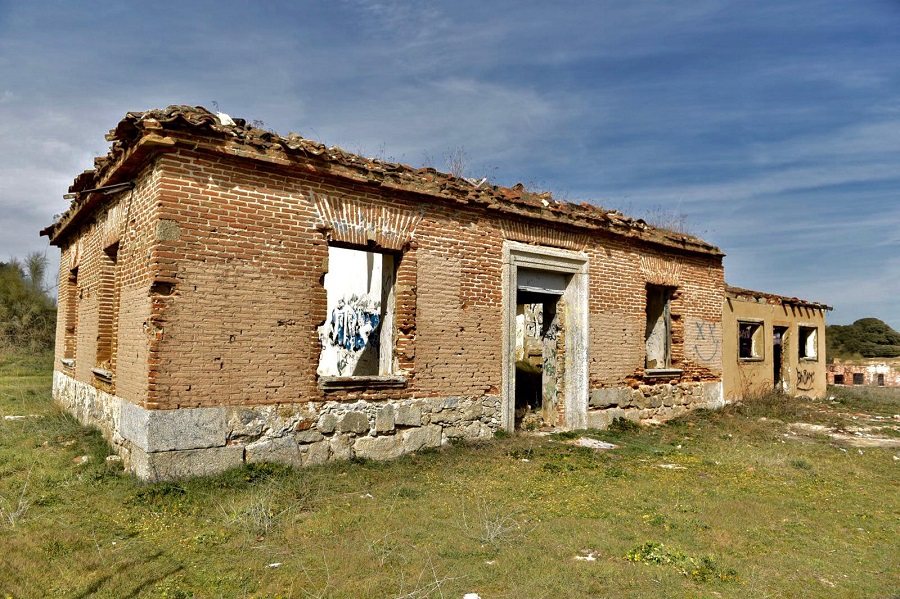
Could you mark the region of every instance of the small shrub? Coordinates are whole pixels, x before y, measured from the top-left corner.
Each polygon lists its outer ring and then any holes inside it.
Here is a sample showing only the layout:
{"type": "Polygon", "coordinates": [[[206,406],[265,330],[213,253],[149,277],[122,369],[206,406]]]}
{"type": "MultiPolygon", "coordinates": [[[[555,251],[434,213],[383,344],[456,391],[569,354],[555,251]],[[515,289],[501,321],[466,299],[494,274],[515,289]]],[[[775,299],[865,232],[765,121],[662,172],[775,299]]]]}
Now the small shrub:
{"type": "Polygon", "coordinates": [[[793,467],[799,470],[804,470],[809,471],[813,469],[813,465],[804,459],[798,458],[789,460],[789,464],[793,467]]]}
{"type": "Polygon", "coordinates": [[[751,418],[765,417],[788,421],[795,421],[809,418],[811,411],[802,400],[785,395],[776,391],[772,391],[761,395],[746,397],[740,402],[726,408],[727,412],[751,418]]]}
{"type": "Polygon", "coordinates": [[[493,504],[483,497],[471,514],[467,515],[467,509],[462,512],[463,526],[471,537],[479,541],[484,545],[498,545],[502,542],[516,538],[525,533],[523,523],[525,522],[521,510],[502,504],[493,504]]]}
{"type": "Polygon", "coordinates": [[[627,475],[627,471],[620,466],[616,465],[612,465],[607,467],[604,471],[604,476],[608,478],[625,478],[627,475]]]}
{"type": "Polygon", "coordinates": [[[4,520],[12,528],[14,528],[23,521],[25,515],[31,507],[31,501],[26,497],[27,485],[27,480],[22,488],[17,500],[8,500],[4,497],[0,497],[0,519],[4,520]]]}
{"type": "Polygon", "coordinates": [[[633,548],[625,554],[625,560],[637,563],[671,566],[681,574],[690,578],[697,582],[706,582],[717,579],[724,582],[740,580],[735,569],[728,568],[724,569],[719,566],[713,557],[705,556],[696,559],[679,550],[668,547],[661,543],[650,541],[633,548]]]}
{"type": "Polygon", "coordinates": [[[613,420],[609,427],[610,430],[618,432],[636,432],[641,430],[640,425],[630,419],[618,417],[613,420]]]}
{"type": "Polygon", "coordinates": [[[165,505],[180,502],[187,493],[186,489],[174,483],[162,483],[145,487],[136,492],[133,496],[125,499],[122,503],[144,506],[159,507],[165,505]]]}

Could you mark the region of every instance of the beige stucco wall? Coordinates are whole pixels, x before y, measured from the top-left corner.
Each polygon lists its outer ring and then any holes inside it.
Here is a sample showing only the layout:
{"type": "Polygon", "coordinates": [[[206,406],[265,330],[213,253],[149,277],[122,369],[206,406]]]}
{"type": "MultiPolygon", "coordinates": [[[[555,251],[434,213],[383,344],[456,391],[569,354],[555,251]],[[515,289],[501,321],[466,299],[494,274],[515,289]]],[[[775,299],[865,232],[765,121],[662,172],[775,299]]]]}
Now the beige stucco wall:
{"type": "Polygon", "coordinates": [[[723,310],[723,382],[725,399],[729,401],[767,392],[776,387],[774,333],[776,327],[786,327],[782,345],[782,367],[783,391],[792,396],[802,395],[819,398],[826,394],[825,341],[825,311],[821,309],[774,303],[765,299],[759,300],[726,294],[723,310]],[[763,328],[760,346],[761,356],[757,358],[739,358],[739,321],[760,322],[763,328]],[[799,330],[801,326],[816,327],[816,358],[800,358],[798,348],[799,330]]]}

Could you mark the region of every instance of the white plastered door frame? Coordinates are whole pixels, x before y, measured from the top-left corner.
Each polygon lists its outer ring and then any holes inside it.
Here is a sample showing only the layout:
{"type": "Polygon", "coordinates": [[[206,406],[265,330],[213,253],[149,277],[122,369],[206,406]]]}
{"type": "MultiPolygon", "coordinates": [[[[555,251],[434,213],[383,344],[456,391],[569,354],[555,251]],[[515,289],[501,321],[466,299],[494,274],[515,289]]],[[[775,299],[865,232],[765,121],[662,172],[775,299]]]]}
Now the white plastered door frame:
{"type": "Polygon", "coordinates": [[[502,288],[503,292],[502,345],[502,385],[501,389],[502,427],[511,433],[515,426],[515,326],[518,286],[518,270],[522,268],[566,275],[569,281],[562,296],[566,305],[564,326],[565,336],[565,427],[570,430],[586,428],[589,390],[588,363],[588,309],[589,269],[587,253],[532,245],[505,240],[503,248],[502,288]]]}

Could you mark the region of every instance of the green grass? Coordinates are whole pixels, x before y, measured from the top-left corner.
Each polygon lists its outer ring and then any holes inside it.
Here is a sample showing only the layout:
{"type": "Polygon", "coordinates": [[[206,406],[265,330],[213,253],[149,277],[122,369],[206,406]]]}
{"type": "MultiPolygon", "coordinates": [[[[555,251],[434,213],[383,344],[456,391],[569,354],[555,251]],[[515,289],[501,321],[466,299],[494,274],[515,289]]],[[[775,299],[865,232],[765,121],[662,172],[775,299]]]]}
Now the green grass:
{"type": "Polygon", "coordinates": [[[361,461],[296,470],[278,466],[254,466],[203,479],[161,484],[140,484],[104,458],[110,453],[99,434],[83,428],[49,402],[51,360],[45,356],[0,356],[0,415],[29,415],[25,419],[0,421],[0,592],[9,597],[460,597],[472,591],[483,597],[900,597],[896,541],[900,536],[897,450],[885,449],[846,450],[823,438],[786,438],[788,422],[849,422],[859,412],[900,413],[900,394],[843,395],[833,401],[793,403],[767,398],[721,411],[696,413],[659,428],[583,432],[618,445],[618,449],[598,452],[568,444],[572,436],[514,436],[474,445],[461,444],[384,463],[361,461]]]}

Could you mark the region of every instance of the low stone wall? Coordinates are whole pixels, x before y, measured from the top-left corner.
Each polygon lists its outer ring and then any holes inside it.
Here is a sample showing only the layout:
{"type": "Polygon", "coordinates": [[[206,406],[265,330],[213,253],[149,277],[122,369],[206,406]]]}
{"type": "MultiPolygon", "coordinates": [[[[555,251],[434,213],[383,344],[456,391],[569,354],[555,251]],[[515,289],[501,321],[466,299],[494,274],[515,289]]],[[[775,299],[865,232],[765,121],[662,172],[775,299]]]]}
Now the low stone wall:
{"type": "MultiPolygon", "coordinates": [[[[156,481],[211,474],[247,463],[272,462],[303,466],[357,457],[378,460],[391,459],[429,447],[438,447],[455,439],[489,439],[501,426],[500,395],[411,399],[396,401],[316,402],[274,406],[241,406],[150,411],[73,379],[67,374],[56,370],[53,379],[53,398],[83,423],[99,428],[116,452],[123,456],[126,469],[142,480],[156,481]]],[[[676,417],[698,407],[715,408],[723,406],[721,382],[600,389],[592,390],[587,425],[592,428],[607,428],[615,418],[626,418],[638,422],[656,422],[676,417]]]]}
{"type": "Polygon", "coordinates": [[[90,385],[77,381],[66,373],[59,371],[53,371],[53,377],[52,396],[56,402],[79,420],[84,425],[97,427],[102,432],[105,439],[115,448],[118,453],[123,454],[125,440],[118,434],[120,424],[122,399],[98,389],[90,385]]]}
{"type": "Polygon", "coordinates": [[[437,447],[454,439],[489,439],[500,426],[500,396],[431,398],[378,402],[324,402],[274,406],[246,406],[165,410],[148,410],[75,380],[63,372],[55,371],[53,387],[54,399],[85,424],[98,427],[118,454],[123,456],[126,469],[144,480],[166,480],[214,473],[246,463],[273,462],[302,466],[358,457],[379,460],[390,459],[428,447],[437,447]]]}
{"type": "Polygon", "coordinates": [[[385,402],[331,402],[293,406],[265,406],[228,408],[229,443],[245,444],[247,463],[269,461],[302,466],[355,457],[379,460],[390,459],[428,447],[437,447],[453,439],[469,439],[490,438],[500,426],[500,397],[495,395],[471,398],[459,397],[416,399],[385,402]]]}
{"type": "Polygon", "coordinates": [[[722,382],[686,382],[673,384],[641,385],[637,388],[621,387],[595,389],[591,391],[587,418],[589,428],[606,428],[617,418],[629,419],[635,422],[656,423],[672,419],[698,408],[717,409],[724,406],[722,382]]]}

